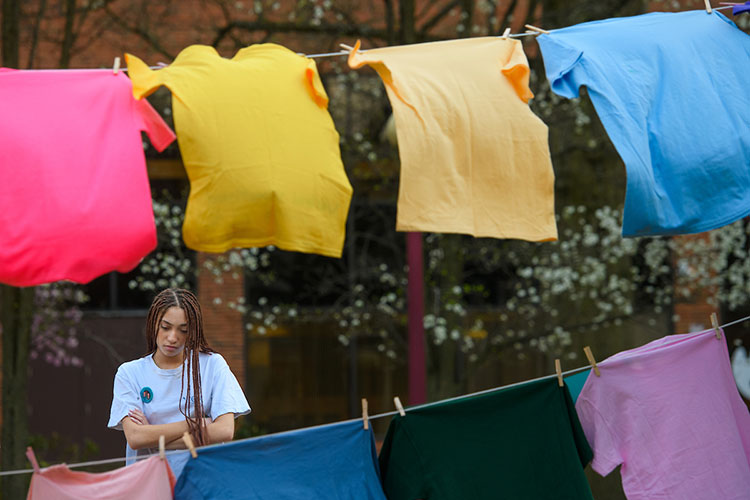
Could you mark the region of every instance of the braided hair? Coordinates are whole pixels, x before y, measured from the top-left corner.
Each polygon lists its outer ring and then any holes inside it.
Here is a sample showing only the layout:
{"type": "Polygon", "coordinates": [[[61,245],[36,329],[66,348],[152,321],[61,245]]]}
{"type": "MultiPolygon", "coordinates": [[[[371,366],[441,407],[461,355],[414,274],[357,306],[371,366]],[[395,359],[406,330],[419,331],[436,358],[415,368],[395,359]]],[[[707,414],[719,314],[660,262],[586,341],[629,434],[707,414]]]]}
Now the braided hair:
{"type": "Polygon", "coordinates": [[[146,324],[146,335],[148,354],[153,354],[157,348],[157,337],[159,325],[167,310],[172,307],[178,307],[184,311],[187,323],[187,337],[184,349],[184,360],[182,366],[182,381],[179,407],[181,412],[185,417],[190,433],[196,442],[197,447],[207,443],[206,429],[203,421],[204,413],[203,409],[199,357],[199,353],[210,353],[215,352],[209,346],[204,336],[202,314],[199,302],[193,293],[184,289],[174,289],[168,288],[159,293],[154,299],[148,312],[146,324]],[[184,400],[184,406],[182,402],[184,394],[188,396],[184,400]],[[192,412],[190,407],[191,399],[193,403],[192,412]]]}

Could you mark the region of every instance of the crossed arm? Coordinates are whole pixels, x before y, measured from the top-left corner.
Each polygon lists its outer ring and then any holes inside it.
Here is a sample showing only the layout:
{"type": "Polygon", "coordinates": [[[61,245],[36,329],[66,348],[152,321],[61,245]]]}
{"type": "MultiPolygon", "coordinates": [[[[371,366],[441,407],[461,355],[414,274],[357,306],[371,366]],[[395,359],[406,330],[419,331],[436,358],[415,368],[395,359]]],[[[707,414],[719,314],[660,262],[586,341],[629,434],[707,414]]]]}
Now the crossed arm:
{"type": "MultiPolygon", "coordinates": [[[[136,409],[130,412],[128,416],[124,417],[121,422],[128,444],[133,450],[157,447],[160,435],[164,435],[167,448],[173,449],[186,448],[181,438],[183,433],[189,431],[188,425],[185,420],[166,424],[150,424],[143,413],[136,409]]],[[[208,440],[208,444],[232,441],[234,430],[234,413],[226,413],[219,416],[214,420],[206,419],[206,427],[208,440]]]]}

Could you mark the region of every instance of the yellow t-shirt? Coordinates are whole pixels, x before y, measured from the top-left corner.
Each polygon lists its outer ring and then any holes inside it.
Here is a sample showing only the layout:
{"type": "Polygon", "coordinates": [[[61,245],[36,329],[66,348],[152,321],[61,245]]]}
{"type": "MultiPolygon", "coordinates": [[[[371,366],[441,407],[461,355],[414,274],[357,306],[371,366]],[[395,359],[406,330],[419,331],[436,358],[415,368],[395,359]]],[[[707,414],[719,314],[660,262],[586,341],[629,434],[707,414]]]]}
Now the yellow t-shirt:
{"type": "Polygon", "coordinates": [[[168,68],[152,71],[137,57],[125,54],[135,97],[142,99],[164,84],[172,92],[174,120],[179,146],[191,186],[183,228],[183,239],[189,248],[206,252],[222,252],[230,248],[275,245],[283,249],[340,257],[345,237],[345,226],[352,190],[341,161],[338,135],[327,109],[328,99],[313,61],[276,44],[259,44],[242,49],[231,59],[222,58],[212,47],[196,45],[185,48],[168,68]]]}
{"type": "Polygon", "coordinates": [[[349,67],[359,68],[365,64],[371,64],[383,80],[394,111],[401,164],[396,230],[471,234],[477,236],[545,241],[558,239],[554,213],[554,175],[550,159],[547,126],[530,111],[527,102],[533,95],[528,87],[529,69],[520,41],[487,37],[377,49],[358,52],[359,44],[349,56],[349,67]]]}

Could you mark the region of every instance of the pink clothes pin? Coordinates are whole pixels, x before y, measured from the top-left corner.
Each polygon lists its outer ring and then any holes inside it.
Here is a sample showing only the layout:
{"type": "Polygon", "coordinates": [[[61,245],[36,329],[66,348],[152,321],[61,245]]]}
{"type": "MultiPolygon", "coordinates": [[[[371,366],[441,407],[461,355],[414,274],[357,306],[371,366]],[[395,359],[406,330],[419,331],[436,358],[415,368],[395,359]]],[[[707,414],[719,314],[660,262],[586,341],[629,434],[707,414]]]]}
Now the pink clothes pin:
{"type": "Polygon", "coordinates": [[[113,74],[112,70],[24,71],[2,68],[0,72],[0,282],[16,286],[30,286],[62,280],[84,283],[111,271],[128,272],[156,246],[156,234],[141,134],[146,132],[157,150],[161,151],[175,139],[174,133],[147,102],[134,100],[130,81],[123,73],[113,74]]]}

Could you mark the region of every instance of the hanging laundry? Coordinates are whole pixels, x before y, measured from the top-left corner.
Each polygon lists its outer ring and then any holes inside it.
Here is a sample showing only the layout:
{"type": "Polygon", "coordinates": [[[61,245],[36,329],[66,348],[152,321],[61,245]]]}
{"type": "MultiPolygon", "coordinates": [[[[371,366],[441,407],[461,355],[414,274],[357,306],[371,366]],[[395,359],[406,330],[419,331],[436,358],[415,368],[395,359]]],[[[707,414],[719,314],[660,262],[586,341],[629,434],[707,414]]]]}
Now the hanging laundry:
{"type": "Polygon", "coordinates": [[[746,91],[750,75],[750,38],[719,12],[710,15],[702,10],[674,13],[652,13],[639,16],[595,21],[553,31],[538,37],[548,78],[555,93],[568,98],[579,97],[579,86],[585,86],[602,123],[626,166],[627,182],[622,232],[624,236],[647,236],[695,233],[720,227],[750,214],[750,98],[746,91]]]}
{"type": "Polygon", "coordinates": [[[228,500],[252,498],[256,500],[339,499],[385,500],[378,476],[375,446],[372,430],[364,430],[362,420],[337,423],[282,433],[200,449],[197,458],[189,460],[175,487],[175,500],[228,500]]]}
{"type": "Polygon", "coordinates": [[[166,461],[158,457],[151,457],[133,465],[102,473],[91,473],[71,470],[63,464],[37,470],[33,473],[28,493],[27,500],[98,500],[102,499],[113,500],[131,500],[136,498],[143,500],[172,500],[175,479],[166,461]]]}
{"type": "Polygon", "coordinates": [[[389,500],[489,499],[538,500],[574,500],[593,499],[583,468],[591,458],[591,450],[586,442],[567,389],[559,386],[556,378],[531,382],[485,394],[408,411],[405,417],[395,416],[391,422],[380,455],[380,464],[384,489],[389,500]]]}
{"type": "Polygon", "coordinates": [[[629,500],[701,500],[717,498],[724,500],[746,500],[750,494],[750,414],[738,393],[732,374],[725,339],[717,340],[714,330],[692,334],[667,336],[636,349],[625,351],[598,363],[601,377],[590,374],[575,405],[585,433],[594,451],[593,469],[604,477],[620,464],[624,492],[629,500]]]}
{"type": "Polygon", "coordinates": [[[733,15],[737,15],[741,13],[750,12],[750,1],[747,1],[743,4],[738,4],[733,6],[732,11],[733,15]]]}
{"type": "Polygon", "coordinates": [[[358,52],[359,44],[349,55],[349,66],[356,69],[368,63],[376,70],[384,82],[394,112],[401,164],[397,214],[397,230],[472,234],[479,237],[513,238],[534,241],[557,240],[554,210],[554,175],[551,164],[546,125],[530,111],[527,103],[533,96],[528,86],[529,68],[520,41],[495,38],[471,38],[466,39],[378,49],[358,52]]]}
{"type": "Polygon", "coordinates": [[[328,99],[313,61],[276,44],[259,44],[242,49],[231,59],[223,59],[213,47],[197,45],[184,49],[169,67],[153,72],[140,59],[128,54],[126,58],[136,98],[147,96],[163,84],[173,93],[173,109],[178,141],[191,186],[183,228],[183,237],[187,247],[204,252],[222,252],[234,247],[254,247],[274,245],[282,249],[340,257],[344,243],[346,219],[352,191],[341,161],[338,135],[327,109],[328,99]]]}
{"type": "Polygon", "coordinates": [[[24,71],[2,68],[0,72],[0,102],[3,110],[0,127],[0,282],[16,286],[30,286],[62,280],[84,283],[112,271],[129,272],[156,246],[156,231],[141,135],[145,131],[159,152],[174,140],[174,134],[147,102],[133,100],[131,82],[121,73],[115,74],[110,70],[24,71]]]}

